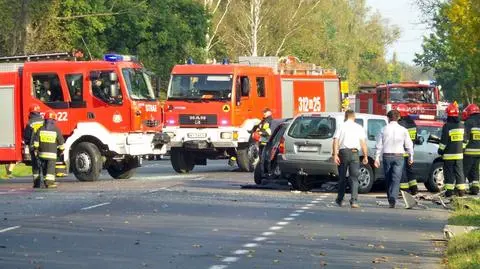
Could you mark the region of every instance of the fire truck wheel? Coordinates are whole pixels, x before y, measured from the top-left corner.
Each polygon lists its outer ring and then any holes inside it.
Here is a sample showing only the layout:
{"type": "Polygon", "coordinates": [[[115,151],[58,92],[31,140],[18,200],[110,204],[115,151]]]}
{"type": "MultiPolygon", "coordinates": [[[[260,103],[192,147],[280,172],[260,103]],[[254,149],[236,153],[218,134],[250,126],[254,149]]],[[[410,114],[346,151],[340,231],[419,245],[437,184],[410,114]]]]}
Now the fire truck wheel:
{"type": "Polygon", "coordinates": [[[253,172],[257,163],[258,163],[259,159],[258,148],[256,144],[254,143],[247,143],[247,144],[239,146],[237,150],[237,163],[241,171],[248,172],[253,172]]]}
{"type": "Polygon", "coordinates": [[[134,161],[135,160],[129,159],[128,158],[120,161],[114,161],[108,166],[106,168],[110,176],[115,179],[128,179],[132,177],[135,174],[136,170],[135,166],[134,166],[130,163],[134,161]]]}
{"type": "Polygon", "coordinates": [[[97,146],[89,142],[82,142],[75,146],[70,157],[71,161],[72,170],[76,178],[80,181],[95,181],[99,178],[102,168],[102,157],[100,152],[97,146]]]}
{"type": "Polygon", "coordinates": [[[427,179],[424,184],[428,191],[430,192],[437,193],[444,189],[444,184],[443,163],[444,162],[435,162],[432,166],[431,171],[427,179]]]}
{"type": "Polygon", "coordinates": [[[194,159],[188,156],[192,156],[191,154],[187,154],[183,149],[172,148],[170,153],[171,157],[172,158],[170,158],[173,169],[178,173],[188,173],[193,170],[195,164],[194,163],[194,159]]]}

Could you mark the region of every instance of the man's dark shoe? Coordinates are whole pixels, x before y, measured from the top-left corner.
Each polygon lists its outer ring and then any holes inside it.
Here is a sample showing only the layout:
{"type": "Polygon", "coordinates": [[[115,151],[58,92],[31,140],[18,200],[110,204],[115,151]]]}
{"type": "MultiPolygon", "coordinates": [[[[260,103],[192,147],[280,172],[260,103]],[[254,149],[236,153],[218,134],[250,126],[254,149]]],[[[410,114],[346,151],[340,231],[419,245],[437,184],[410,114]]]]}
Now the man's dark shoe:
{"type": "Polygon", "coordinates": [[[466,191],[464,190],[457,190],[457,195],[458,197],[462,197],[466,195],[466,191]]]}
{"type": "Polygon", "coordinates": [[[395,203],[389,203],[389,208],[395,208],[395,203]]]}
{"type": "Polygon", "coordinates": [[[411,195],[415,195],[418,194],[418,186],[412,186],[411,185],[410,190],[411,195]]]}
{"type": "Polygon", "coordinates": [[[336,199],[335,202],[339,207],[342,207],[343,205],[343,200],[340,200],[336,199]]]}
{"type": "Polygon", "coordinates": [[[359,204],[355,203],[351,203],[351,208],[355,208],[354,209],[356,208],[360,208],[359,204]]]}
{"type": "Polygon", "coordinates": [[[452,190],[448,190],[445,192],[445,196],[448,198],[452,196],[453,196],[453,191],[452,190]]]}
{"type": "Polygon", "coordinates": [[[38,180],[34,180],[33,184],[33,188],[41,188],[41,182],[39,178],[38,180]]]}

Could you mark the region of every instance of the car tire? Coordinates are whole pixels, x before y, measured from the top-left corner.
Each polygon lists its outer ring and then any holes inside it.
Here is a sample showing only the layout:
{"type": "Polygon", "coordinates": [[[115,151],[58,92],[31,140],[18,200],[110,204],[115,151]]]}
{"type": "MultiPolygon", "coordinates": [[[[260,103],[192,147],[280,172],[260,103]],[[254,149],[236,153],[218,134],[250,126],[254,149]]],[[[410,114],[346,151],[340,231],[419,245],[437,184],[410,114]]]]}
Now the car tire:
{"type": "Polygon", "coordinates": [[[435,162],[432,166],[428,177],[424,184],[428,191],[433,193],[437,193],[441,191],[443,188],[444,184],[443,163],[444,162],[435,162]]]}
{"type": "Polygon", "coordinates": [[[263,177],[263,173],[261,168],[261,164],[260,162],[255,166],[254,175],[254,181],[257,185],[261,185],[262,183],[263,177]]]}
{"type": "Polygon", "coordinates": [[[361,194],[365,194],[370,192],[373,186],[375,179],[373,171],[370,165],[369,164],[365,165],[362,163],[360,163],[359,174],[358,178],[359,184],[358,192],[361,194]]]}
{"type": "Polygon", "coordinates": [[[301,175],[297,175],[292,178],[289,181],[294,189],[300,191],[310,191],[312,188],[312,184],[309,180],[308,176],[301,175]]]}

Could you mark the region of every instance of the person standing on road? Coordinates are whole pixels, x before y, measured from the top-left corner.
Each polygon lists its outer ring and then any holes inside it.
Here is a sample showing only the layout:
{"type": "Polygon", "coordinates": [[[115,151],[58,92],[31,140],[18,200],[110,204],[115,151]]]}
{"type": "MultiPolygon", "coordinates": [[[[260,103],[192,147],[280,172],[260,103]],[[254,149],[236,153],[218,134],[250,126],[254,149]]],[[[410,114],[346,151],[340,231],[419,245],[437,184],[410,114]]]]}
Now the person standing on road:
{"type": "Polygon", "coordinates": [[[33,178],[33,188],[40,188],[40,174],[37,155],[35,157],[35,150],[32,146],[31,141],[34,135],[41,126],[43,126],[44,120],[40,113],[40,106],[36,104],[32,104],[30,110],[29,119],[24,131],[24,135],[23,140],[26,147],[28,147],[31,159],[32,172],[33,178]]]}
{"type": "MultiPolygon", "coordinates": [[[[405,161],[404,168],[400,185],[400,189],[404,191],[409,191],[413,195],[417,194],[418,190],[417,181],[413,170],[413,166],[409,164],[409,156],[408,152],[405,152],[404,157],[405,161]]],[[[411,139],[413,142],[417,141],[417,127],[415,122],[409,115],[408,107],[404,104],[399,104],[396,109],[399,113],[401,118],[398,122],[400,126],[402,126],[407,129],[411,139]]]]}
{"type": "Polygon", "coordinates": [[[466,188],[463,166],[463,151],[466,145],[464,138],[464,127],[459,118],[459,109],[457,104],[453,103],[448,106],[446,110],[447,117],[447,121],[442,128],[441,139],[439,146],[438,154],[442,155],[444,163],[443,167],[445,180],[446,197],[451,197],[454,193],[455,189],[458,196],[464,196],[466,188]]]}
{"type": "Polygon", "coordinates": [[[55,123],[56,119],[56,114],[52,111],[50,111],[45,114],[45,119],[44,124],[35,134],[32,141],[36,156],[39,158],[40,167],[41,167],[43,171],[39,171],[45,176],[45,186],[48,188],[55,188],[58,186],[55,182],[55,168],[57,157],[57,151],[60,151],[60,155],[63,154],[64,146],[64,139],[60,130],[55,123]]]}
{"type": "Polygon", "coordinates": [[[350,204],[352,208],[358,208],[359,206],[357,202],[359,185],[358,178],[360,166],[359,149],[361,148],[363,154],[362,163],[367,166],[368,162],[368,154],[365,131],[362,126],[355,122],[355,113],[351,110],[347,110],[345,113],[345,122],[338,129],[334,136],[333,145],[333,159],[338,166],[339,180],[338,194],[335,202],[341,207],[344,200],[347,177],[347,169],[349,173],[348,181],[351,191],[351,195],[350,204]]]}
{"type": "Polygon", "coordinates": [[[263,118],[259,124],[256,133],[257,131],[260,137],[259,144],[259,152],[260,156],[269,139],[272,133],[271,127],[272,119],[272,112],[269,108],[265,108],[263,111],[263,118]]]}
{"type": "Polygon", "coordinates": [[[470,104],[463,110],[462,117],[465,122],[465,129],[464,140],[468,142],[464,152],[464,158],[463,162],[464,168],[464,175],[469,179],[470,187],[470,194],[475,195],[479,194],[480,184],[479,179],[480,153],[480,108],[475,104],[470,104]]]}
{"type": "Polygon", "coordinates": [[[396,200],[398,196],[400,183],[405,165],[404,156],[406,150],[408,154],[408,165],[413,165],[413,143],[407,129],[399,125],[398,122],[400,115],[397,110],[392,110],[387,113],[389,124],[383,128],[377,137],[376,142],[375,167],[380,168],[380,157],[382,154],[384,172],[387,188],[387,195],[390,208],[395,208],[396,200]]]}

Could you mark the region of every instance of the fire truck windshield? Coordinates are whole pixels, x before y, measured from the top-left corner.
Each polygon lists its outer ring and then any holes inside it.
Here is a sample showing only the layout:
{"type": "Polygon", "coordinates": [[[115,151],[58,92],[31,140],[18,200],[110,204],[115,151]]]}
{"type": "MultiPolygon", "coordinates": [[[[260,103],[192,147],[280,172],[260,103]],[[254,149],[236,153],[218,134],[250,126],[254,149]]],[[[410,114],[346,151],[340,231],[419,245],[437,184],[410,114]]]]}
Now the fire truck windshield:
{"type": "Polygon", "coordinates": [[[142,69],[136,68],[123,68],[122,71],[127,87],[130,97],[134,100],[155,100],[155,95],[151,83],[150,77],[142,69]]]}
{"type": "Polygon", "coordinates": [[[232,91],[232,75],[211,75],[204,74],[200,75],[173,75],[171,79],[170,86],[168,92],[168,99],[179,99],[202,100],[230,100],[232,91]]]}
{"type": "Polygon", "coordinates": [[[389,89],[390,102],[395,103],[424,103],[433,104],[437,103],[435,92],[435,87],[393,87],[389,89]]]}

